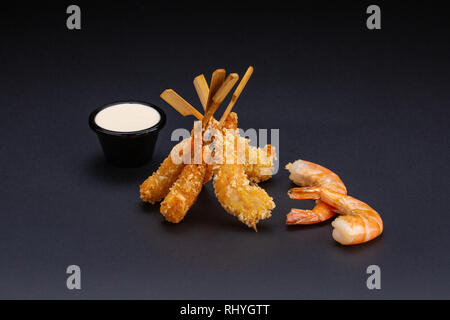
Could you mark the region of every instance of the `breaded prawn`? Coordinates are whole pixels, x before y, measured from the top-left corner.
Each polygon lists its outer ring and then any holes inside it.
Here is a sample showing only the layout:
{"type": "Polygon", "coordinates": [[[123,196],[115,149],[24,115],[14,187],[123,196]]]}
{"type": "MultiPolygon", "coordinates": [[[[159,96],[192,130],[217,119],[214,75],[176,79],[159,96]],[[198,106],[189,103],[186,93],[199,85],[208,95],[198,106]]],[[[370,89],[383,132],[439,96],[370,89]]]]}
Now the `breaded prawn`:
{"type": "MultiPolygon", "coordinates": [[[[251,182],[257,183],[265,181],[271,178],[273,170],[273,163],[276,158],[276,151],[270,144],[265,146],[264,148],[260,148],[249,145],[249,140],[239,136],[239,141],[236,143],[243,143],[245,150],[245,173],[251,182]]],[[[231,112],[224,122],[223,130],[237,130],[238,118],[236,112],[231,112]]],[[[213,173],[212,166],[208,166],[206,175],[205,176],[204,185],[211,180],[213,173]]]]}
{"type": "MultiPolygon", "coordinates": [[[[272,177],[273,167],[273,163],[276,158],[276,153],[274,148],[270,144],[265,146],[264,149],[249,145],[249,139],[240,136],[236,132],[238,139],[236,147],[240,144],[244,146],[245,150],[245,172],[250,181],[256,183],[268,180],[272,177]]],[[[237,113],[231,112],[224,123],[224,129],[233,130],[237,129],[238,120],[237,113]]]]}
{"type": "MultiPolygon", "coordinates": [[[[168,194],[170,189],[175,182],[185,166],[185,163],[174,163],[173,158],[173,152],[179,152],[178,156],[182,157],[182,152],[185,146],[190,141],[190,137],[175,145],[168,157],[163,161],[158,169],[140,185],[140,197],[143,201],[148,202],[153,204],[160,201],[168,194]]],[[[212,166],[208,165],[204,181],[205,184],[212,178],[212,166]]],[[[225,122],[229,126],[232,121],[236,121],[237,117],[236,114],[229,116],[225,122]]],[[[218,122],[215,120],[210,121],[211,126],[217,126],[218,122]]]]}
{"type": "MultiPolygon", "coordinates": [[[[195,202],[202,189],[205,176],[208,165],[207,165],[201,156],[199,165],[194,163],[194,158],[191,156],[191,164],[186,164],[183,169],[178,178],[171,188],[169,192],[162,202],[160,208],[160,213],[164,216],[167,221],[174,223],[178,223],[184,218],[188,211],[195,202]]],[[[196,139],[196,132],[203,134],[202,128],[194,126],[191,139],[194,143],[196,139]]],[[[199,144],[193,143],[193,147],[203,155],[203,150],[210,147],[208,145],[203,147],[199,144]]],[[[206,125],[210,128],[212,120],[206,125]]]]}
{"type": "Polygon", "coordinates": [[[190,208],[195,202],[202,188],[207,165],[203,163],[201,164],[189,164],[184,167],[178,178],[161,204],[160,211],[167,221],[174,223],[178,223],[183,219],[190,208]]]}
{"type": "MultiPolygon", "coordinates": [[[[187,143],[186,138],[173,148],[170,155],[165,159],[156,172],[155,172],[141,184],[140,189],[141,200],[152,203],[161,201],[168,193],[170,188],[176,180],[184,167],[183,163],[175,164],[170,156],[178,149],[183,150],[183,144],[187,143]]],[[[262,149],[248,145],[248,139],[242,138],[246,140],[246,162],[245,167],[246,173],[251,181],[257,183],[268,180],[272,176],[270,174],[276,154],[273,148],[269,145],[262,149]],[[249,159],[256,159],[256,163],[250,163],[249,159]]],[[[224,125],[224,129],[237,129],[237,113],[231,112],[225,120],[224,125]]],[[[211,179],[213,174],[212,166],[208,165],[205,176],[204,184],[208,183],[211,179]]],[[[211,122],[217,126],[218,122],[214,118],[211,122]]]]}
{"type": "Polygon", "coordinates": [[[245,172],[250,181],[257,183],[265,181],[272,177],[273,167],[273,163],[276,158],[275,148],[269,144],[262,148],[255,147],[248,144],[248,140],[247,139],[246,150],[246,155],[245,172]]]}
{"type": "Polygon", "coordinates": [[[271,217],[271,212],[275,207],[273,200],[266,192],[266,191],[250,181],[245,172],[245,165],[237,162],[237,152],[233,145],[239,137],[228,135],[223,141],[225,151],[227,159],[225,164],[214,165],[214,176],[213,183],[216,196],[224,209],[229,213],[235,216],[243,223],[257,231],[256,224],[261,220],[271,217]],[[229,161],[229,155],[227,150],[231,150],[231,156],[233,161],[229,161]]]}
{"type": "Polygon", "coordinates": [[[184,163],[174,163],[172,157],[172,153],[178,150],[182,150],[183,144],[189,143],[190,139],[185,139],[179,143],[174,147],[169,155],[162,163],[158,169],[140,185],[140,196],[143,201],[149,202],[153,204],[162,200],[168,193],[170,188],[174,183],[177,179],[184,167],[184,163]]]}
{"type": "MultiPolygon", "coordinates": [[[[231,112],[227,117],[224,122],[223,127],[223,129],[234,130],[237,128],[238,118],[236,113],[235,112],[231,112]]],[[[207,167],[205,177],[203,183],[204,184],[208,183],[212,178],[213,174],[213,165],[209,164],[207,167]]],[[[217,129],[218,129],[219,123],[217,120],[213,119],[212,118],[211,123],[212,128],[217,129]]]]}

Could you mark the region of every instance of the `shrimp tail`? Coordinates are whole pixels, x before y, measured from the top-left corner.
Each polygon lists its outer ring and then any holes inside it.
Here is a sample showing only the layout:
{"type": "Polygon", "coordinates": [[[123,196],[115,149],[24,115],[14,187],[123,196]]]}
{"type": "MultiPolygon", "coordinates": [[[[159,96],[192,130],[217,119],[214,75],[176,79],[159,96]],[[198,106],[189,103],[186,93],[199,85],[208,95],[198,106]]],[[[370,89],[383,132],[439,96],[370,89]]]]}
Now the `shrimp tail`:
{"type": "Polygon", "coordinates": [[[288,191],[288,194],[291,199],[311,199],[316,200],[320,199],[320,187],[303,187],[301,188],[293,188],[288,191]]]}
{"type": "Polygon", "coordinates": [[[315,207],[311,210],[291,209],[290,213],[286,216],[286,224],[291,225],[307,225],[319,223],[328,220],[336,215],[332,207],[321,201],[318,201],[315,207]]]}
{"type": "Polygon", "coordinates": [[[318,195],[322,201],[329,205],[336,212],[341,215],[332,222],[333,230],[332,236],[338,242],[343,245],[353,245],[367,242],[379,236],[383,231],[383,222],[380,216],[375,210],[365,203],[353,197],[339,193],[323,187],[317,187],[313,188],[294,188],[294,194],[302,199],[315,199],[318,195]]]}

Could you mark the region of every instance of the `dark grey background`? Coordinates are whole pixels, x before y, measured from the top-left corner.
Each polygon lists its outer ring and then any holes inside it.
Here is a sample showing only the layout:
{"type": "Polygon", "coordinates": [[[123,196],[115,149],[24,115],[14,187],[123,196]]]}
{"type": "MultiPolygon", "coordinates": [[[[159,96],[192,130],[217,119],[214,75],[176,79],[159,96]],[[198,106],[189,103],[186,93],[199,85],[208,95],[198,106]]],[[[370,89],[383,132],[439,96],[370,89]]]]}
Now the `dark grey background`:
{"type": "Polygon", "coordinates": [[[221,11],[215,6],[153,4],[128,1],[123,4],[82,4],[82,31],[67,31],[65,9],[69,3],[27,5],[1,9],[0,96],[2,141],[0,145],[0,298],[39,298],[260,299],[311,299],[450,298],[449,171],[449,19],[440,3],[420,2],[397,7],[379,2],[382,8],[382,31],[368,31],[365,26],[367,2],[300,4],[295,7],[278,2],[266,7],[252,3],[226,5],[221,11]],[[385,234],[370,243],[352,247],[339,246],[332,238],[330,222],[308,227],[286,227],[284,217],[291,207],[310,208],[313,202],[289,200],[286,193],[292,185],[284,168],[263,186],[278,204],[271,219],[261,222],[256,234],[220,207],[209,184],[183,222],[175,226],[164,222],[157,206],[142,205],[137,186],[158,167],[173,145],[169,137],[174,128],[191,128],[193,118],[183,118],[158,98],[162,89],[173,88],[198,107],[192,79],[202,72],[209,78],[215,68],[222,67],[242,75],[249,64],[256,68],[253,76],[236,107],[242,128],[280,128],[280,165],[301,158],[322,164],[340,174],[352,195],[368,203],[383,215],[385,234]],[[86,124],[89,112],[100,105],[125,98],[154,102],[167,112],[167,127],[161,132],[152,164],[140,168],[123,170],[104,163],[97,139],[86,124]],[[66,266],[76,264],[82,268],[82,291],[66,290],[66,266]],[[366,287],[366,268],[373,263],[382,269],[382,290],[369,291],[366,287]]]}

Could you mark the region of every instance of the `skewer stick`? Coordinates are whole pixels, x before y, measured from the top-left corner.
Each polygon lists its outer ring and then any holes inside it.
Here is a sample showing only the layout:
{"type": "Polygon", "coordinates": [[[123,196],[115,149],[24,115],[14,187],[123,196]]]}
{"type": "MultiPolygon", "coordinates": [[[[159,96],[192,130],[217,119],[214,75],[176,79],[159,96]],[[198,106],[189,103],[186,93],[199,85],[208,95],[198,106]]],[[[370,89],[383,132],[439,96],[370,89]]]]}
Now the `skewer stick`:
{"type": "Polygon", "coordinates": [[[223,84],[225,79],[226,73],[225,69],[218,69],[213,72],[211,79],[210,87],[208,96],[207,105],[205,111],[208,111],[208,108],[211,106],[213,97],[222,85],[223,84]]]}
{"type": "Polygon", "coordinates": [[[201,103],[203,107],[204,111],[206,111],[207,103],[208,102],[209,90],[208,84],[203,74],[202,74],[194,78],[193,83],[201,103]]]}
{"type": "MultiPolygon", "coordinates": [[[[208,123],[212,117],[219,106],[231,90],[239,78],[238,74],[233,73],[229,74],[227,78],[221,86],[213,96],[211,105],[208,105],[208,107],[204,117],[203,116],[202,124],[204,128],[208,123]]],[[[211,96],[211,89],[210,94],[211,96]]]]}
{"type": "Polygon", "coordinates": [[[171,89],[167,89],[161,93],[160,97],[175,109],[181,114],[184,116],[192,115],[196,117],[199,121],[203,119],[203,115],[196,109],[185,100],[173,90],[171,89]]]}
{"type": "Polygon", "coordinates": [[[254,69],[251,65],[247,70],[239,84],[235,90],[232,96],[231,100],[223,114],[220,120],[220,126],[222,126],[225,120],[231,111],[243,90],[250,78],[253,72],[254,69]]]}

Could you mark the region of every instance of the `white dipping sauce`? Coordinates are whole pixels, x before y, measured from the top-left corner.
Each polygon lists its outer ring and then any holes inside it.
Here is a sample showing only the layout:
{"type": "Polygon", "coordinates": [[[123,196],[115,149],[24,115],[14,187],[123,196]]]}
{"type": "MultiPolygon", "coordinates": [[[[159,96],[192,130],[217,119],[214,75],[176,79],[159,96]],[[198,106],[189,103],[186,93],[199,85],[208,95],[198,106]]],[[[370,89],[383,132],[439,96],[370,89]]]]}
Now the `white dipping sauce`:
{"type": "Polygon", "coordinates": [[[157,110],[149,106],[137,103],[123,103],[119,104],[113,105],[102,110],[95,116],[95,123],[99,126],[107,130],[119,132],[132,132],[147,129],[155,125],[160,121],[161,117],[157,110]]]}

